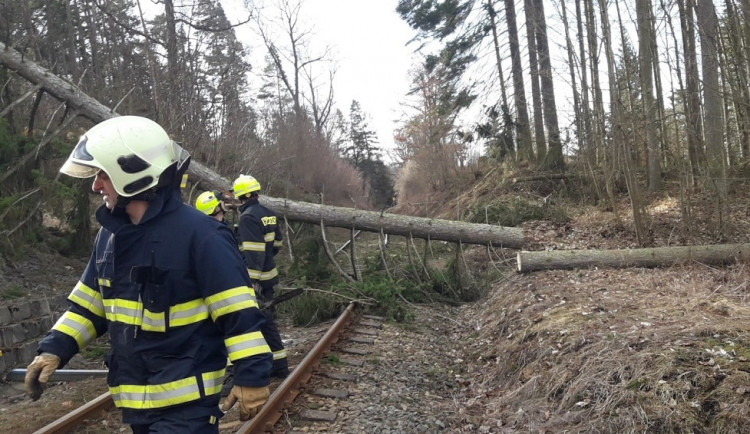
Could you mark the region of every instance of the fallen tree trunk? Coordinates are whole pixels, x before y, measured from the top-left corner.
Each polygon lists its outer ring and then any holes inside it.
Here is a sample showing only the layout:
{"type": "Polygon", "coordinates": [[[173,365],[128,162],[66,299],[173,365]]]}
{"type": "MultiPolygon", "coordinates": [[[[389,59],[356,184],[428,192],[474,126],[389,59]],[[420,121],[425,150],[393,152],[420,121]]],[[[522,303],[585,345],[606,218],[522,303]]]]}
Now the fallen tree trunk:
{"type": "Polygon", "coordinates": [[[612,250],[564,250],[542,251],[522,251],[517,254],[517,270],[522,273],[543,270],[600,267],[616,268],[631,267],[652,267],[667,266],[690,261],[694,261],[706,264],[721,264],[742,261],[750,259],[750,243],[737,244],[711,245],[664,247],[612,250]]]}
{"type": "Polygon", "coordinates": [[[326,226],[351,228],[378,233],[382,232],[394,235],[410,236],[426,239],[487,245],[491,243],[495,247],[521,248],[524,241],[523,229],[519,228],[417,217],[322,205],[261,196],[260,200],[279,214],[291,220],[317,224],[323,219],[326,226]]]}
{"type": "MultiPolygon", "coordinates": [[[[275,210],[279,215],[283,215],[289,220],[318,224],[323,221],[325,226],[351,228],[374,232],[417,237],[426,239],[487,245],[491,244],[498,247],[519,248],[523,245],[523,229],[480,224],[414,217],[314,204],[270,197],[262,195],[261,202],[275,210]]],[[[23,57],[20,53],[0,42],[0,62],[8,68],[13,70],[33,84],[42,86],[47,93],[64,102],[85,117],[96,123],[120,115],[90,96],[76,86],[56,76],[41,66],[23,57]]],[[[188,169],[189,178],[193,182],[199,182],[201,189],[226,191],[231,189],[231,182],[198,162],[193,160],[188,169]]]]}

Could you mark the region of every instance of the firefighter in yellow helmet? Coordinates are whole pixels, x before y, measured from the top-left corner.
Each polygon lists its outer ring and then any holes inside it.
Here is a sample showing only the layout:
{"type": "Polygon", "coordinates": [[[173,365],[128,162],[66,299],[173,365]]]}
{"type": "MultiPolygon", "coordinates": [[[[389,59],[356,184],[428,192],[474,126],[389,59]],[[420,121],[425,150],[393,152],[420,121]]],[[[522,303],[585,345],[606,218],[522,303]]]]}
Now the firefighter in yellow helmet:
{"type": "MultiPolygon", "coordinates": [[[[268,301],[272,300],[274,296],[274,285],[278,283],[278,273],[274,258],[282,244],[282,237],[275,213],[270,209],[259,203],[260,184],[254,177],[247,175],[240,175],[233,183],[234,196],[241,201],[239,222],[238,226],[240,246],[250,278],[256,288],[256,292],[261,300],[268,301]]],[[[271,377],[284,378],[289,374],[287,355],[274,316],[274,307],[262,310],[266,315],[267,321],[261,330],[273,354],[273,365],[271,373],[271,377]]]]}
{"type": "Polygon", "coordinates": [[[226,211],[223,201],[224,198],[222,192],[206,191],[197,197],[195,204],[195,207],[200,211],[209,216],[213,217],[219,221],[224,222],[224,218],[226,211]]]}
{"type": "Polygon", "coordinates": [[[104,203],[95,213],[100,226],[88,265],[69,296],[69,307],[38,346],[38,355],[28,367],[25,382],[27,392],[33,400],[39,399],[51,375],[94,340],[108,332],[111,343],[106,359],[109,372],[107,380],[111,397],[134,433],[177,432],[218,433],[218,419],[238,401],[242,421],[254,416],[269,396],[271,352],[260,330],[265,318],[259,309],[245,266],[229,229],[182,202],[179,182],[189,163],[189,155],[156,123],[140,116],[119,116],[102,122],[85,132],[60,171],[76,178],[94,178],[92,189],[102,197],[104,203]],[[234,385],[222,409],[218,407],[227,358],[235,365],[234,385]]]}

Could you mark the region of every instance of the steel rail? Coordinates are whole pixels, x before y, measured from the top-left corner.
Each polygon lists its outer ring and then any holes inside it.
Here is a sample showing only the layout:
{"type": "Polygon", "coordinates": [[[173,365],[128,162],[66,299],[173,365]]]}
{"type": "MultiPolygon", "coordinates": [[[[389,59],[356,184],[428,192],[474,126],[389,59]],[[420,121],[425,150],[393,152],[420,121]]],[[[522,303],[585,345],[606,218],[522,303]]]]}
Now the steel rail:
{"type": "Polygon", "coordinates": [[[107,392],[91,401],[40,429],[34,432],[34,434],[57,434],[70,433],[76,427],[80,425],[82,421],[102,411],[114,406],[114,403],[109,392],[107,392]]]}
{"type": "Polygon", "coordinates": [[[274,391],[256,416],[241,426],[237,432],[239,434],[254,434],[272,431],[274,425],[281,416],[284,408],[290,404],[299,393],[300,386],[308,381],[314,370],[319,364],[323,356],[339,338],[341,333],[348,325],[351,319],[352,313],[357,305],[352,301],[332,326],[313,348],[294,369],[290,374],[274,391]]]}
{"type": "MultiPolygon", "coordinates": [[[[59,369],[54,372],[48,382],[63,381],[73,381],[86,379],[94,377],[107,377],[108,370],[75,369],[59,369]]],[[[27,369],[12,369],[6,376],[5,381],[23,382],[24,381],[27,369]]]]}

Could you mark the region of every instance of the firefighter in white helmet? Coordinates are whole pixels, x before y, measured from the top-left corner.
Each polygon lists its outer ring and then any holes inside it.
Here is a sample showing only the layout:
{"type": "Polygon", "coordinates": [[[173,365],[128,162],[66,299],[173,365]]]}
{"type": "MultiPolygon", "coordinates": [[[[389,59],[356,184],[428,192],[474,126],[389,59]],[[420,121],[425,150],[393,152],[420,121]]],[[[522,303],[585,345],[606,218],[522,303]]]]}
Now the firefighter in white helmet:
{"type": "Polygon", "coordinates": [[[260,310],[248,275],[229,228],[183,203],[178,183],[189,164],[189,155],[156,123],[143,117],[125,116],[105,120],[84,133],[60,172],[79,178],[94,178],[93,189],[105,202],[95,213],[100,226],[89,263],[69,297],[69,308],[39,344],[38,355],[28,367],[25,382],[31,399],[39,399],[51,375],[91,342],[108,331],[112,348],[106,356],[109,390],[116,406],[122,410],[124,422],[130,424],[134,433],[175,432],[218,433],[218,418],[238,401],[243,421],[255,415],[268,397],[272,354],[260,330],[265,320],[260,310]],[[234,387],[220,410],[220,392],[228,357],[235,364],[234,387]]]}

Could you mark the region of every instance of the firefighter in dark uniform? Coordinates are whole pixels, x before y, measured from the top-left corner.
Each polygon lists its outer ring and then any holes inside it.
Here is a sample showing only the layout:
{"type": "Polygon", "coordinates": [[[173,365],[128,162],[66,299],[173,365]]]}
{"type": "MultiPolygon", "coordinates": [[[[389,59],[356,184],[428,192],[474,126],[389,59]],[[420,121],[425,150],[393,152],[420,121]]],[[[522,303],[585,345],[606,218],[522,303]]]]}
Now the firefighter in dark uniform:
{"type": "MultiPolygon", "coordinates": [[[[240,251],[242,252],[249,275],[261,300],[270,301],[274,296],[274,285],[278,283],[278,272],[274,258],[282,244],[282,237],[275,213],[271,210],[259,203],[260,184],[254,177],[247,175],[241,175],[233,182],[233,190],[235,197],[241,201],[239,224],[240,251]]],[[[265,338],[273,354],[273,365],[271,373],[271,377],[284,378],[289,374],[287,354],[282,342],[278,328],[275,321],[274,307],[263,311],[266,315],[267,320],[262,329],[265,338]]]]}
{"type": "Polygon", "coordinates": [[[134,433],[218,433],[218,419],[238,401],[242,421],[255,415],[268,398],[272,355],[260,330],[265,320],[230,229],[182,202],[178,184],[189,163],[189,155],[156,123],[140,116],[121,116],[101,122],[85,133],[60,171],[77,178],[94,177],[93,188],[105,201],[95,214],[100,226],[88,265],[68,298],[69,308],[39,344],[38,355],[28,367],[25,381],[27,391],[34,401],[40,397],[51,375],[94,339],[108,331],[112,348],[106,356],[109,390],[116,406],[122,410],[123,421],[131,425],[134,433]],[[234,387],[220,409],[220,391],[228,358],[235,366],[234,387]]]}

